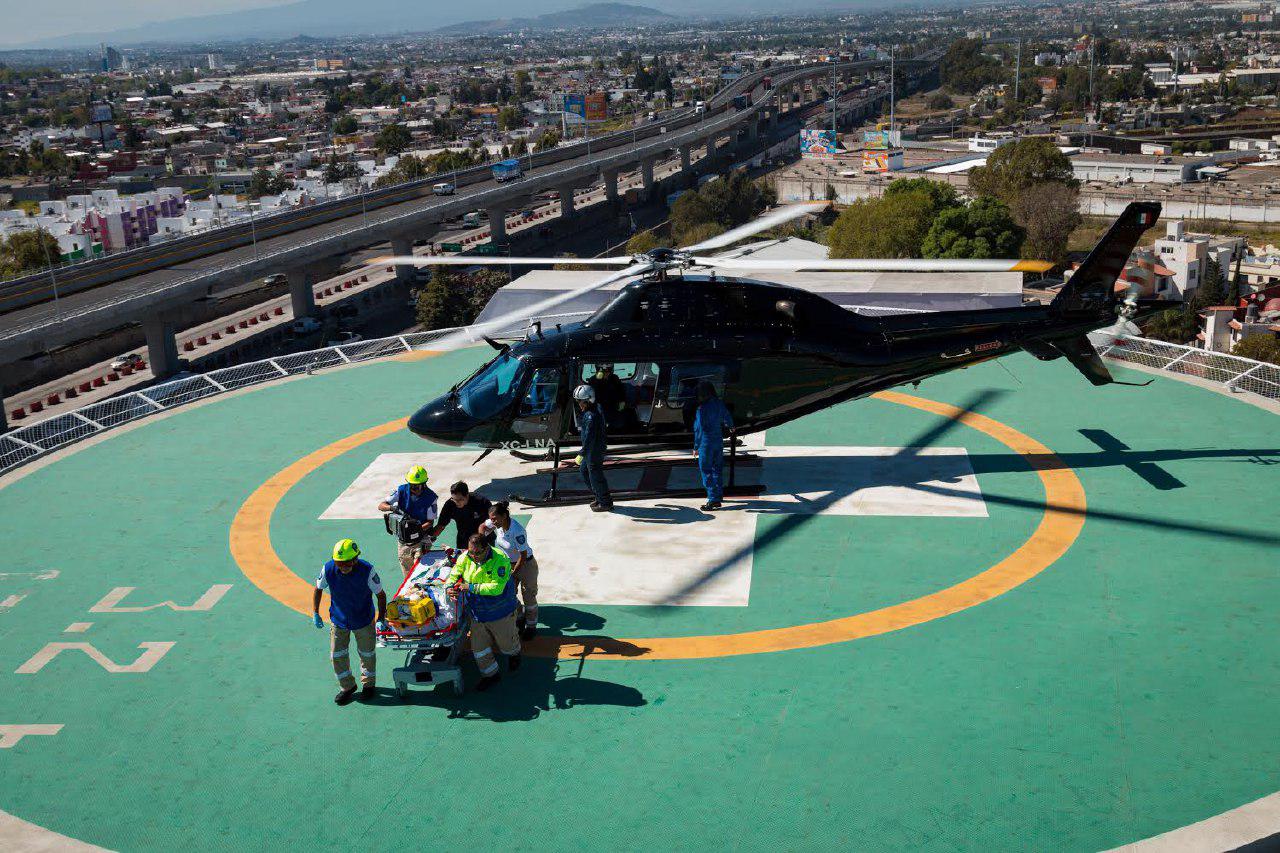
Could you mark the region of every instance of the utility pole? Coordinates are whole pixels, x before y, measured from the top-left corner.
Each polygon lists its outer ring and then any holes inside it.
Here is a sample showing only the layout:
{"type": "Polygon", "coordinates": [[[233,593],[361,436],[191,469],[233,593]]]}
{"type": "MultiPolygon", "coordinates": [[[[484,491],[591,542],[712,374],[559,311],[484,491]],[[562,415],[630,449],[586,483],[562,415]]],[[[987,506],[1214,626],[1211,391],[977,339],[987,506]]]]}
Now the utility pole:
{"type": "Polygon", "coordinates": [[[895,77],[895,59],[894,46],[890,46],[890,90],[889,94],[890,100],[890,119],[889,138],[888,143],[891,148],[893,145],[893,136],[895,125],[895,98],[896,94],[895,77]]]}
{"type": "Polygon", "coordinates": [[[1014,100],[1015,108],[1019,101],[1020,66],[1021,52],[1021,38],[1019,37],[1017,41],[1015,68],[1014,91],[1014,100]]]}
{"type": "Polygon", "coordinates": [[[1094,42],[1092,36],[1090,36],[1089,51],[1089,105],[1096,118],[1097,112],[1094,89],[1094,59],[1095,61],[1094,42]]]}

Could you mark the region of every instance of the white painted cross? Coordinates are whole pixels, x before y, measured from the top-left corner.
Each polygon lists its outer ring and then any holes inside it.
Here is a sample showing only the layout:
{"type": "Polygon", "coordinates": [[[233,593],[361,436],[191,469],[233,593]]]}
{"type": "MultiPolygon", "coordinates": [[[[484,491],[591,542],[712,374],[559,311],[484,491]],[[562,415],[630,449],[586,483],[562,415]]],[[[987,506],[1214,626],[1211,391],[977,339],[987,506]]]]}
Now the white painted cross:
{"type": "MultiPolygon", "coordinates": [[[[540,563],[539,602],[572,604],[748,606],[757,515],[811,513],[827,515],[911,516],[983,518],[988,514],[965,450],[959,447],[912,448],[907,454],[893,447],[770,447],[762,454],[763,466],[738,468],[738,483],[765,483],[768,492],[753,499],[734,499],[712,518],[697,509],[700,499],[663,499],[618,503],[612,513],[593,514],[586,506],[535,508],[528,526],[530,542],[540,563]],[[741,555],[726,566],[718,565],[727,555],[741,555]]],[[[549,476],[532,474],[535,466],[496,452],[473,466],[474,452],[392,453],[377,456],[320,516],[321,520],[376,519],[377,505],[400,482],[411,465],[422,464],[428,467],[431,487],[446,501],[448,484],[460,479],[492,500],[512,493],[539,494],[547,487],[549,476]]],[[[672,489],[696,488],[701,484],[695,465],[674,467],[668,485],[672,489]]],[[[639,466],[608,473],[612,489],[635,488],[644,469],[639,466]]],[[[394,564],[395,547],[390,538],[383,544],[364,542],[365,553],[376,563],[394,564]]],[[[561,488],[583,489],[579,473],[573,471],[560,478],[561,488]]],[[[444,544],[453,544],[449,530],[444,544]]]]}

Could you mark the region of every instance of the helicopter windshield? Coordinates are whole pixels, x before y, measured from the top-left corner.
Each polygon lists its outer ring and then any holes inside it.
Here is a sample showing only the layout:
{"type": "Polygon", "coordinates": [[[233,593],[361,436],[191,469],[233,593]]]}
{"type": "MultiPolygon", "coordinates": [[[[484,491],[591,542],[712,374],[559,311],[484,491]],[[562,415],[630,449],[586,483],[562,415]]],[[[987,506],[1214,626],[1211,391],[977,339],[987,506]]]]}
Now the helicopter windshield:
{"type": "Polygon", "coordinates": [[[470,416],[477,419],[485,419],[497,415],[512,403],[524,372],[524,365],[520,359],[504,351],[473,377],[464,383],[458,391],[459,406],[470,416]]]}

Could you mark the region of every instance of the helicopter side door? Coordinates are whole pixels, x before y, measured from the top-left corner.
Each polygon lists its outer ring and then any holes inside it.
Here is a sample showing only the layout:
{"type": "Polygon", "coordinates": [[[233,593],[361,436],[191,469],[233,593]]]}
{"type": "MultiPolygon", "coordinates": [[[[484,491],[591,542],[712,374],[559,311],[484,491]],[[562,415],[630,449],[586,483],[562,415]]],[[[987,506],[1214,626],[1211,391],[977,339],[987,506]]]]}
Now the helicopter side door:
{"type": "Polygon", "coordinates": [[[702,382],[710,382],[732,411],[735,387],[741,372],[741,361],[725,359],[721,360],[695,360],[660,363],[657,392],[649,424],[649,431],[654,434],[671,433],[691,433],[698,402],[697,389],[702,382]]]}
{"type": "Polygon", "coordinates": [[[511,425],[511,431],[522,440],[535,444],[548,443],[560,439],[564,418],[564,412],[568,404],[565,371],[560,365],[551,364],[535,367],[521,390],[515,416],[511,425]]]}

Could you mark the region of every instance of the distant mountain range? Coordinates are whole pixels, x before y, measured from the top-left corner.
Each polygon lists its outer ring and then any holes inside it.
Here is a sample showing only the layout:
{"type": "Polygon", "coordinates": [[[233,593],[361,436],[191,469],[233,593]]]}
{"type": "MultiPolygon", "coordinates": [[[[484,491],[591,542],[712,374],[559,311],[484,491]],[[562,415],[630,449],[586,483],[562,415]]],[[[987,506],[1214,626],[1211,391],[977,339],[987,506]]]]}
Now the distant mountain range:
{"type": "Polygon", "coordinates": [[[598,3],[574,9],[543,14],[532,18],[503,18],[487,20],[468,21],[440,28],[435,32],[452,35],[475,35],[498,34],[516,31],[651,25],[676,22],[677,18],[655,8],[617,3],[598,3]]]}
{"type": "MultiPolygon", "coordinates": [[[[124,46],[152,43],[205,44],[253,39],[278,40],[303,35],[318,38],[433,32],[453,34],[501,33],[513,30],[621,26],[673,21],[670,11],[682,16],[739,16],[764,13],[849,10],[892,7],[902,0],[803,0],[782,10],[773,0],[648,0],[660,9],[617,3],[601,3],[582,7],[582,0],[471,0],[463,4],[437,0],[298,0],[282,5],[159,21],[125,29],[86,32],[5,45],[9,49],[42,49],[92,48],[101,43],[124,46]],[[537,17],[523,17],[532,5],[542,12],[537,17]]],[[[980,0],[914,0],[919,5],[971,5],[980,0]]]]}

